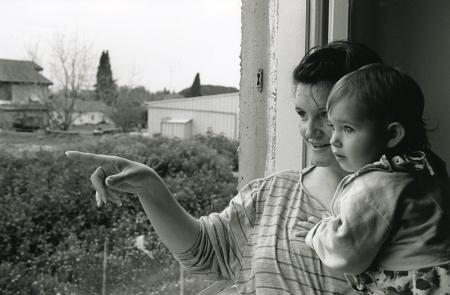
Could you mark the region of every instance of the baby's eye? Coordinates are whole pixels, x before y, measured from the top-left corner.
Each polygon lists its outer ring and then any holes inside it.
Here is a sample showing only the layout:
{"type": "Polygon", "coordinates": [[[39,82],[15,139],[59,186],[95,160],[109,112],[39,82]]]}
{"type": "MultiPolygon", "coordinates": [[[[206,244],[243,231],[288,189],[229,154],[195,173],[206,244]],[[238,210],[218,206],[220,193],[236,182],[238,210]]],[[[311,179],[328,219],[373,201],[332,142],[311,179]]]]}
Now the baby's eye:
{"type": "Polygon", "coordinates": [[[343,132],[349,133],[353,133],[354,131],[354,129],[348,126],[344,126],[343,130],[345,131],[343,132]]]}
{"type": "Polygon", "coordinates": [[[334,126],[329,120],[328,122],[328,126],[334,131],[334,126]]]}

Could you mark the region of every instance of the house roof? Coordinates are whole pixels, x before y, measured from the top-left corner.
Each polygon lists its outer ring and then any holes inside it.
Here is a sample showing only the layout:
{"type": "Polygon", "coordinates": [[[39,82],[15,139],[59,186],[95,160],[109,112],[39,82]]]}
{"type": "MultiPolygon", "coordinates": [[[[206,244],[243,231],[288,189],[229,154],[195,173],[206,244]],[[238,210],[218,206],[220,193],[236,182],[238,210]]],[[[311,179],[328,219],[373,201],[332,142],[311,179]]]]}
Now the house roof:
{"type": "Polygon", "coordinates": [[[184,98],[176,98],[164,100],[148,101],[144,103],[148,106],[160,106],[173,104],[175,102],[179,103],[180,102],[188,102],[198,100],[205,100],[229,98],[239,97],[239,92],[234,92],[230,93],[218,94],[211,95],[207,95],[194,97],[184,98]]]}
{"type": "Polygon", "coordinates": [[[39,72],[44,69],[33,61],[0,59],[0,82],[5,82],[28,83],[34,83],[48,85],[54,84],[45,77],[39,72]]]}
{"type": "Polygon", "coordinates": [[[239,109],[239,92],[231,93],[212,95],[195,97],[158,101],[146,102],[146,105],[149,110],[162,109],[171,110],[200,111],[213,112],[228,113],[232,113],[237,114],[239,109]]]}

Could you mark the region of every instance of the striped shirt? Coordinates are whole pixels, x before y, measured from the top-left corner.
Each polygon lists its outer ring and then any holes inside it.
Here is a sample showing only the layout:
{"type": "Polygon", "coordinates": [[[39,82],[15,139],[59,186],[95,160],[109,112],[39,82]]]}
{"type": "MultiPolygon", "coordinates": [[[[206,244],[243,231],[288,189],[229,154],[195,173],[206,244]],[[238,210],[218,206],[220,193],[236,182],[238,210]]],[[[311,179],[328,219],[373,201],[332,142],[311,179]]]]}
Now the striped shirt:
{"type": "Polygon", "coordinates": [[[316,198],[306,192],[302,185],[302,176],[314,168],[313,166],[300,171],[289,171],[281,172],[265,178],[255,180],[243,187],[231,201],[228,207],[220,213],[214,213],[200,218],[201,230],[199,237],[194,245],[188,252],[174,255],[191,273],[205,273],[220,278],[228,278],[236,282],[236,286],[240,294],[344,294],[349,288],[343,276],[328,269],[323,265],[313,250],[306,246],[304,238],[296,235],[299,231],[298,222],[310,216],[321,218],[331,214],[316,198]]]}

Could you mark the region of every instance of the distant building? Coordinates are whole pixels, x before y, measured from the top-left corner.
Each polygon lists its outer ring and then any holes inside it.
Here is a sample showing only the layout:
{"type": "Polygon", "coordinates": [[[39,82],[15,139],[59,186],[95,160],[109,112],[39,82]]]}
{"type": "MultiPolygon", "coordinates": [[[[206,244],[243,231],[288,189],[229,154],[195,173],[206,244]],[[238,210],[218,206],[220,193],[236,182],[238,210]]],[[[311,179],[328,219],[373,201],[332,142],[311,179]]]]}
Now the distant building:
{"type": "Polygon", "coordinates": [[[73,119],[72,125],[88,125],[109,124],[113,123],[109,116],[112,112],[111,108],[101,101],[91,101],[75,100],[74,112],[72,113],[73,119]]]}
{"type": "Polygon", "coordinates": [[[238,140],[238,133],[239,93],[228,93],[226,94],[212,95],[159,101],[147,102],[148,112],[148,132],[150,136],[160,135],[170,137],[178,137],[184,139],[189,138],[196,134],[206,134],[209,130],[217,134],[222,134],[231,139],[238,140]]]}
{"type": "Polygon", "coordinates": [[[40,73],[44,69],[32,61],[14,60],[0,59],[0,128],[5,129],[12,129],[14,125],[19,126],[31,126],[37,128],[42,128],[48,124],[48,118],[44,100],[45,100],[49,93],[48,87],[53,83],[40,73]]]}

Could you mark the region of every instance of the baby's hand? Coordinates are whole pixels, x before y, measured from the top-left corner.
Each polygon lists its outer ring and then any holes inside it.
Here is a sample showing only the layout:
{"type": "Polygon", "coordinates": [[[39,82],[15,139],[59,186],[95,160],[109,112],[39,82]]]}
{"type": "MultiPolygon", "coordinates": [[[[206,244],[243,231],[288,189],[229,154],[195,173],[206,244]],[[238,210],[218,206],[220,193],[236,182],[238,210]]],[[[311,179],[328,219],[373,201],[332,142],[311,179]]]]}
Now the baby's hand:
{"type": "Polygon", "coordinates": [[[296,235],[299,237],[306,237],[308,233],[321,219],[318,218],[314,216],[310,216],[305,220],[304,220],[297,222],[297,224],[301,229],[297,231],[296,235]]]}
{"type": "Polygon", "coordinates": [[[75,151],[66,151],[66,156],[72,159],[89,163],[94,164],[99,166],[91,176],[91,181],[96,191],[96,197],[97,205],[101,206],[102,202],[105,203],[109,200],[121,206],[121,201],[115,191],[130,193],[140,193],[145,190],[144,186],[149,184],[152,177],[160,178],[153,169],[143,164],[115,156],[102,155],[75,151]]]}

